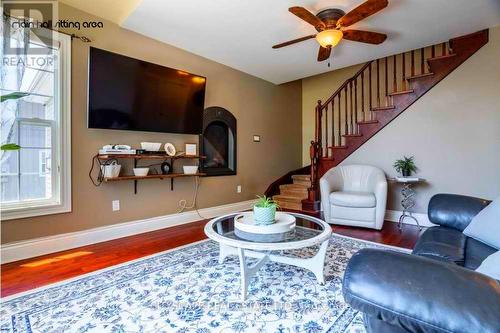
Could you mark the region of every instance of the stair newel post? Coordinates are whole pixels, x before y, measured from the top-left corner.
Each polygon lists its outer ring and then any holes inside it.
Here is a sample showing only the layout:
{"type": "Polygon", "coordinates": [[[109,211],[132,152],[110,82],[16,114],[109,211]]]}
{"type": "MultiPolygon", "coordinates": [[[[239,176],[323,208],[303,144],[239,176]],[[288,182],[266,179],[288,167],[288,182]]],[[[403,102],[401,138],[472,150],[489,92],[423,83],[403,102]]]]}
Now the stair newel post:
{"type": "Polygon", "coordinates": [[[441,48],[442,50],[441,55],[444,56],[446,55],[446,42],[444,42],[441,44],[441,48]]]}
{"type": "Polygon", "coordinates": [[[328,157],[329,153],[328,145],[329,141],[328,120],[328,103],[324,105],[325,119],[324,124],[325,122],[325,132],[324,136],[325,140],[325,150],[322,152],[324,153],[323,156],[328,157]]]}
{"type": "Polygon", "coordinates": [[[308,190],[308,198],[302,201],[302,207],[304,210],[315,211],[320,211],[320,196],[318,183],[319,181],[318,177],[319,173],[318,168],[319,168],[320,152],[321,148],[320,144],[316,141],[311,141],[310,150],[311,167],[310,170],[311,186],[308,190]]]}
{"type": "Polygon", "coordinates": [[[323,113],[321,107],[321,100],[318,100],[318,104],[316,107],[316,141],[319,145],[321,155],[323,155],[323,132],[322,119],[323,113]]]}
{"type": "Polygon", "coordinates": [[[434,58],[435,56],[435,48],[436,50],[434,43],[431,48],[431,58],[434,58]]]}

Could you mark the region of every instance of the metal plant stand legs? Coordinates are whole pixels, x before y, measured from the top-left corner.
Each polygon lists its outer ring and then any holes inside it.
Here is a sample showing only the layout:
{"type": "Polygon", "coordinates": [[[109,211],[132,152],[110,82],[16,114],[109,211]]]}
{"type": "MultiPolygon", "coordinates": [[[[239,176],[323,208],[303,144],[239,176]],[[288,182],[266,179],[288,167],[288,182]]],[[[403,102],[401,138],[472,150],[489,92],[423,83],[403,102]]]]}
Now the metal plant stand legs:
{"type": "Polygon", "coordinates": [[[403,222],[404,218],[408,218],[413,219],[416,223],[420,231],[422,229],[417,219],[412,215],[410,209],[414,207],[415,203],[414,197],[416,193],[412,187],[412,183],[404,183],[401,193],[402,193],[402,197],[401,204],[403,208],[402,214],[399,218],[398,227],[401,231],[403,222]]]}
{"type": "Polygon", "coordinates": [[[232,255],[238,255],[239,257],[241,274],[241,300],[245,301],[247,296],[248,288],[251,279],[263,265],[270,261],[291,265],[307,269],[313,273],[320,284],[325,284],[324,273],[324,265],[328,243],[328,239],[320,245],[318,252],[313,257],[305,259],[303,258],[294,258],[275,254],[271,254],[271,251],[267,252],[259,252],[241,248],[235,248],[224,244],[220,244],[219,263],[222,263],[227,256],[232,255]],[[252,265],[248,265],[247,259],[249,257],[260,259],[252,265]]]}

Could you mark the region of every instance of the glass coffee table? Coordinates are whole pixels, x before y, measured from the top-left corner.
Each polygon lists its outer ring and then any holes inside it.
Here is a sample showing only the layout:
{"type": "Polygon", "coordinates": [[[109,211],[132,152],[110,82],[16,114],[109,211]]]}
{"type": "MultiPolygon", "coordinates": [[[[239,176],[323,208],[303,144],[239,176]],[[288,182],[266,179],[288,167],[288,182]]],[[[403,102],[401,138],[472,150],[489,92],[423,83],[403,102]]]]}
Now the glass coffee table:
{"type": "Polygon", "coordinates": [[[246,299],[249,282],[261,267],[269,261],[292,265],[307,269],[313,273],[320,284],[324,284],[324,265],[328,243],[332,232],[329,224],[317,218],[297,213],[287,213],[294,216],[296,220],[296,226],[293,230],[283,234],[281,238],[270,241],[264,241],[258,237],[254,240],[247,236],[242,238],[235,234],[234,225],[234,219],[239,213],[222,216],[214,219],[207,223],[204,229],[206,236],[220,244],[219,263],[223,263],[226,256],[235,255],[239,256],[241,275],[241,297],[243,301],[246,299]],[[280,251],[308,248],[306,247],[319,246],[317,253],[312,258],[300,258],[283,255],[280,251]],[[247,263],[248,257],[259,259],[252,266],[247,263]]]}

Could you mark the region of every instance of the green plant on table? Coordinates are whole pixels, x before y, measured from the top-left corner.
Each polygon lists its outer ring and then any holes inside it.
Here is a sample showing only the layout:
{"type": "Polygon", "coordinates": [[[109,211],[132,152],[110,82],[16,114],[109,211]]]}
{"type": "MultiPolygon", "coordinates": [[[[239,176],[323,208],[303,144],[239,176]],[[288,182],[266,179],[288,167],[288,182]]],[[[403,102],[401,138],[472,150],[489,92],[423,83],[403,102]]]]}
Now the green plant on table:
{"type": "Polygon", "coordinates": [[[411,174],[417,171],[417,168],[414,161],[414,156],[408,157],[404,156],[404,157],[405,158],[396,160],[393,166],[397,172],[401,174],[405,177],[411,176],[411,174]]]}
{"type": "Polygon", "coordinates": [[[279,208],[279,206],[276,201],[275,201],[271,198],[270,197],[262,196],[257,195],[258,199],[256,203],[255,204],[256,207],[263,208],[267,208],[274,207],[279,208]]]}

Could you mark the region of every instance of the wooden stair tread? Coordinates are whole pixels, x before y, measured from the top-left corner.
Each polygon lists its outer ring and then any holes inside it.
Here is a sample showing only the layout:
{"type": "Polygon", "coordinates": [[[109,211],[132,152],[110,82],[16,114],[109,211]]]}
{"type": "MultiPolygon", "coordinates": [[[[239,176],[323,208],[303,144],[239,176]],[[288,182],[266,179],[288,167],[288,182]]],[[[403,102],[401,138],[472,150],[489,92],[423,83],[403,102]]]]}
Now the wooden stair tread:
{"type": "Polygon", "coordinates": [[[394,105],[391,105],[387,106],[381,106],[372,108],[371,111],[382,111],[395,109],[395,106],[394,105]]]}
{"type": "Polygon", "coordinates": [[[283,202],[278,202],[279,206],[280,204],[280,209],[284,209],[289,210],[302,212],[302,203],[283,202]]]}
{"type": "Polygon", "coordinates": [[[303,199],[304,198],[298,198],[293,196],[289,196],[283,195],[279,194],[281,195],[275,195],[273,196],[273,200],[278,201],[278,202],[281,201],[295,203],[301,203],[303,199]]]}
{"type": "Polygon", "coordinates": [[[446,55],[441,56],[437,56],[432,58],[428,58],[427,60],[428,62],[431,61],[439,60],[448,58],[455,57],[456,55],[455,53],[451,53],[446,55]]]}
{"type": "Polygon", "coordinates": [[[298,190],[296,191],[303,190],[307,190],[307,187],[303,185],[299,184],[282,184],[284,185],[280,185],[280,189],[291,190],[298,190]]]}
{"type": "Polygon", "coordinates": [[[358,121],[357,123],[358,125],[367,124],[375,124],[379,122],[378,120],[368,120],[364,121],[358,121]]]}
{"type": "Polygon", "coordinates": [[[310,181],[310,175],[292,175],[292,179],[295,180],[299,180],[310,181]]]}
{"type": "Polygon", "coordinates": [[[405,94],[413,93],[415,91],[412,89],[408,89],[410,90],[397,91],[389,93],[388,96],[394,96],[398,95],[405,94]]]}
{"type": "Polygon", "coordinates": [[[329,146],[328,149],[333,149],[331,150],[336,149],[346,149],[349,147],[345,146],[329,146]]]}
{"type": "Polygon", "coordinates": [[[404,78],[407,80],[414,80],[420,78],[426,77],[434,75],[434,73],[430,72],[429,73],[417,74],[418,75],[408,76],[404,78]]]}
{"type": "Polygon", "coordinates": [[[342,135],[342,137],[361,137],[364,135],[362,134],[346,134],[342,135]]]}

